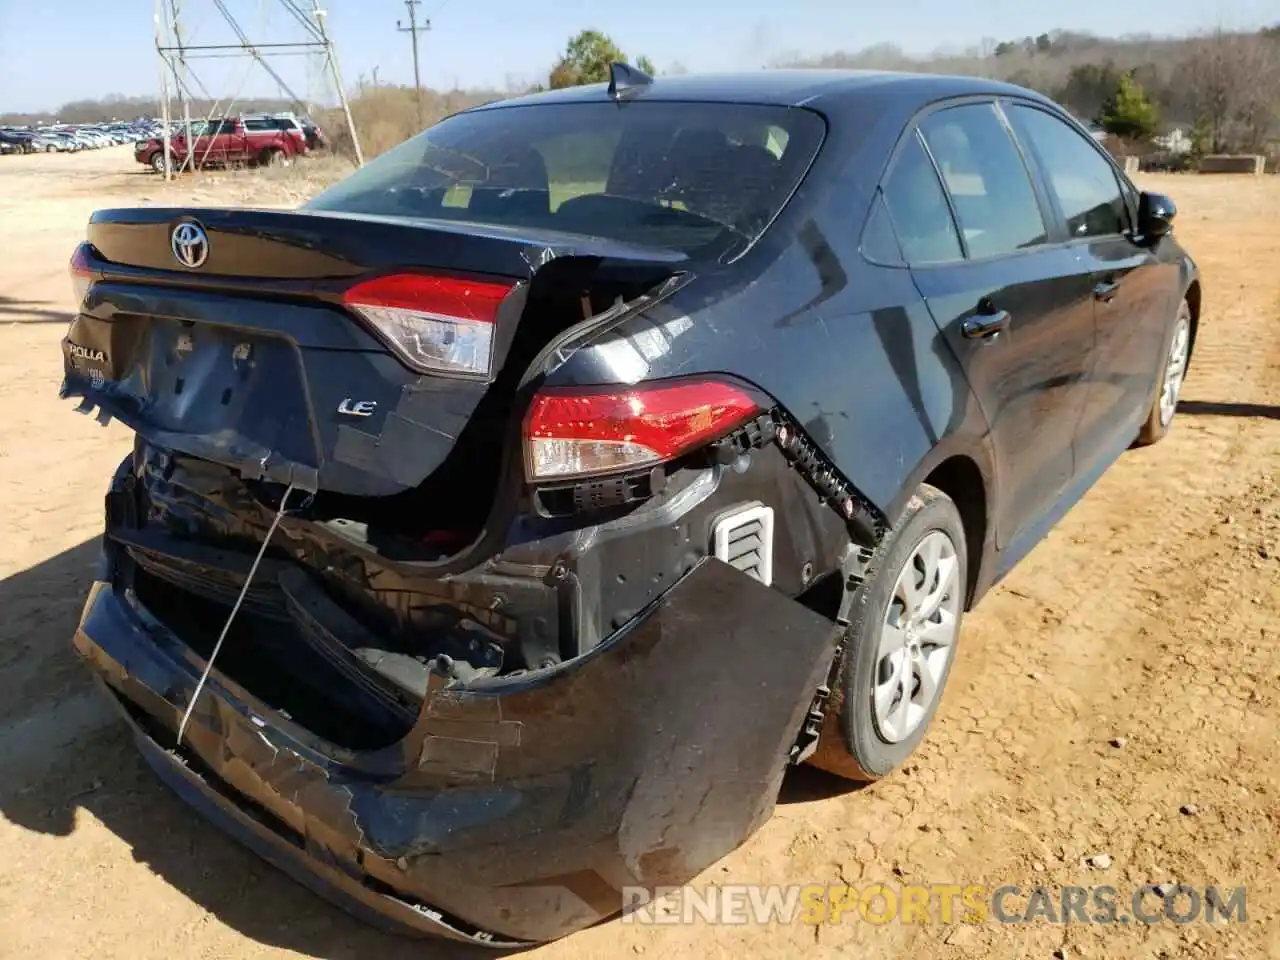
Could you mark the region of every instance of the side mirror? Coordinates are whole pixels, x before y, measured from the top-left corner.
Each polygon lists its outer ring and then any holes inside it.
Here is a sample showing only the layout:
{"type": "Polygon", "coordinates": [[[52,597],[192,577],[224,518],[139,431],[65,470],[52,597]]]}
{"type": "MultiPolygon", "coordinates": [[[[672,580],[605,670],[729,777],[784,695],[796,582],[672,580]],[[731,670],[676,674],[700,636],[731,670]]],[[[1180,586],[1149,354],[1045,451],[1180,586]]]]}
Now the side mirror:
{"type": "Polygon", "coordinates": [[[1154,243],[1171,232],[1177,212],[1176,206],[1171,198],[1165,195],[1151,192],[1143,192],[1139,198],[1138,221],[1139,232],[1147,242],[1154,243]]]}

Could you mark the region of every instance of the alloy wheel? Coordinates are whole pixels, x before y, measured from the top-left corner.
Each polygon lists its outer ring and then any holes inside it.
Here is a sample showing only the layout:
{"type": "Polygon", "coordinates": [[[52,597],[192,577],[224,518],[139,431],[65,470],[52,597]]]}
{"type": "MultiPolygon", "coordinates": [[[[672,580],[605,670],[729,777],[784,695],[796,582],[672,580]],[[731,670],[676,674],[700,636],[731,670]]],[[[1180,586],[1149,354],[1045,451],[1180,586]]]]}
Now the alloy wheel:
{"type": "Polygon", "coordinates": [[[1159,411],[1161,427],[1168,426],[1176,410],[1188,363],[1190,340],[1190,307],[1184,300],[1179,309],[1169,353],[1167,357],[1161,393],[1159,411]]]}
{"type": "Polygon", "coordinates": [[[957,639],[961,602],[958,560],[954,543],[948,534],[936,529],[929,532],[913,550],[899,572],[882,627],[872,694],[874,719],[880,735],[886,742],[895,743],[908,739],[927,715],[936,699],[957,639]]]}

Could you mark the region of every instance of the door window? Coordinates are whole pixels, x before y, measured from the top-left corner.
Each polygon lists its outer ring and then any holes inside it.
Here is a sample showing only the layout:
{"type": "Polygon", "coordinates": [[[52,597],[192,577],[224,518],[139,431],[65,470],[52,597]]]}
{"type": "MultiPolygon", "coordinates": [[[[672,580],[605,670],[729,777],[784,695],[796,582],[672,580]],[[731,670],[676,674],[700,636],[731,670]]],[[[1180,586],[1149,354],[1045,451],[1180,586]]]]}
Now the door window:
{"type": "Polygon", "coordinates": [[[1013,253],[1046,242],[1047,232],[1032,183],[1023,161],[1003,122],[991,104],[973,104],[945,109],[926,117],[920,128],[953,202],[970,258],[981,258],[1013,253]]]}
{"type": "Polygon", "coordinates": [[[1071,238],[1110,236],[1126,232],[1128,222],[1124,197],[1112,166],[1089,141],[1063,121],[1042,110],[1024,106],[1012,106],[1009,115],[1019,133],[1035,153],[1066,222],[1071,238]]]}
{"type": "Polygon", "coordinates": [[[946,196],[933,165],[914,132],[904,146],[883,186],[884,200],[905,260],[910,264],[959,260],[964,256],[946,196]]]}

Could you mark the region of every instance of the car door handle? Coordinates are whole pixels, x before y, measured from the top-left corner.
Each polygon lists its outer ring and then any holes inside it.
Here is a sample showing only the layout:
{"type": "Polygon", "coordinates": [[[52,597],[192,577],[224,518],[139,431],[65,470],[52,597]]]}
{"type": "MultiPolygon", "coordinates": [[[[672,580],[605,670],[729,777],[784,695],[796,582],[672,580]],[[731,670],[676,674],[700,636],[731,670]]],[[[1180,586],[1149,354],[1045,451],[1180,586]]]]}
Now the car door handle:
{"type": "Polygon", "coordinates": [[[1119,288],[1119,283],[1114,281],[1102,281],[1097,284],[1094,289],[1094,296],[1098,301],[1105,302],[1109,302],[1115,298],[1119,288]]]}
{"type": "Polygon", "coordinates": [[[962,325],[962,333],[965,338],[970,339],[991,340],[1009,327],[1012,318],[1008,311],[1000,310],[992,313],[977,314],[966,319],[962,325]]]}

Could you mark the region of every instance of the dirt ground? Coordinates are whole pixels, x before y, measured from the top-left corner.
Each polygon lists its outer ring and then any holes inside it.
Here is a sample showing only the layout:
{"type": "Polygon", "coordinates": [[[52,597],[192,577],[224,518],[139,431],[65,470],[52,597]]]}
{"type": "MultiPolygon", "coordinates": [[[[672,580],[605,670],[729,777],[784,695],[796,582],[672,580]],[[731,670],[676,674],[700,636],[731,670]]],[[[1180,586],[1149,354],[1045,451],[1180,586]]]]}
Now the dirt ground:
{"type": "MultiPolygon", "coordinates": [[[[1247,924],[955,926],[886,924],[642,927],[611,922],[535,952],[549,960],[648,953],[681,958],[818,956],[1280,958],[1280,429],[1280,178],[1144,177],[1179,202],[1178,233],[1203,266],[1205,298],[1200,340],[1175,428],[1166,443],[1127,454],[965,624],[961,652],[937,724],[909,769],[860,791],[808,769],[790,775],[775,816],[750,843],[698,879],[698,886],[732,882],[816,883],[1109,884],[1125,890],[1153,881],[1247,887],[1247,924]],[[1112,858],[1106,869],[1085,864],[1096,853],[1112,858]]],[[[0,538],[0,957],[457,957],[474,951],[397,939],[365,928],[222,837],[152,779],[68,646],[90,574],[108,475],[130,444],[124,427],[101,427],[57,398],[61,364],[57,347],[72,306],[64,265],[93,208],[143,203],[294,203],[315,185],[305,178],[231,177],[165,186],[120,148],[84,154],[0,158],[0,496],[6,522],[0,538]]]]}

